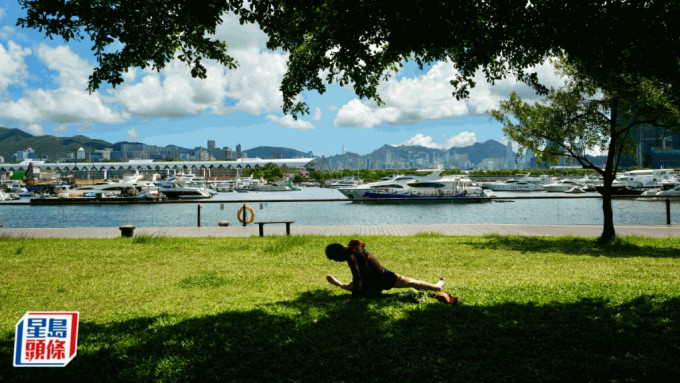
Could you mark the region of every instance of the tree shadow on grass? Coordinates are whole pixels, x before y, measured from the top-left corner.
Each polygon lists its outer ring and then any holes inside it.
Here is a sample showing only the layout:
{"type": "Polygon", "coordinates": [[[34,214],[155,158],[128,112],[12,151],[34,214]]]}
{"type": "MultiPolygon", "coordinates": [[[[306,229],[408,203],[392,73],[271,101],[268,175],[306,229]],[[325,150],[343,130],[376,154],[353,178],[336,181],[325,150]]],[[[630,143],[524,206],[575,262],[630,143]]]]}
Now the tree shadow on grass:
{"type": "Polygon", "coordinates": [[[572,255],[583,255],[613,257],[622,258],[629,257],[680,258],[680,249],[676,246],[661,247],[636,245],[628,242],[624,239],[620,239],[608,245],[598,245],[595,239],[579,237],[566,237],[554,238],[535,236],[519,236],[485,235],[482,241],[466,240],[460,243],[481,249],[508,250],[522,252],[548,252],[572,255]]]}
{"type": "MultiPolygon", "coordinates": [[[[493,306],[444,305],[431,299],[423,304],[397,302],[391,299],[346,301],[347,295],[336,295],[324,289],[301,294],[295,301],[270,303],[254,310],[225,312],[217,315],[181,320],[171,314],[133,319],[107,325],[80,323],[78,356],[66,368],[0,368],[0,381],[135,381],[363,381],[535,382],[614,381],[680,382],[680,299],[643,296],[621,305],[613,305],[605,301],[585,299],[576,303],[543,305],[507,303],[493,306]]],[[[10,362],[14,335],[5,334],[0,341],[0,359],[10,362]]]]}

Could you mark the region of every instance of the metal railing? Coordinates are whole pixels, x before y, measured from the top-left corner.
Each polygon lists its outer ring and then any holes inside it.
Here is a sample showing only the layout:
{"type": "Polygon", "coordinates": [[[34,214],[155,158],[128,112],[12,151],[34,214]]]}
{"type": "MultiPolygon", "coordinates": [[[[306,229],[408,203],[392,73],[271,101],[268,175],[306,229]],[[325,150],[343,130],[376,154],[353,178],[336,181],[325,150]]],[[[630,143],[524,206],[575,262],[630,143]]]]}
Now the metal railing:
{"type": "MultiPolygon", "coordinates": [[[[87,227],[118,226],[122,224],[134,224],[138,226],[211,226],[232,219],[234,224],[239,224],[236,214],[240,207],[254,205],[257,216],[269,220],[287,220],[294,219],[303,224],[312,225],[416,223],[502,223],[561,224],[601,224],[601,204],[596,203],[603,198],[599,195],[559,196],[545,195],[536,196],[523,195],[494,197],[487,203],[462,204],[456,201],[414,204],[417,200],[413,198],[390,199],[379,204],[371,199],[328,198],[324,199],[239,199],[229,200],[215,199],[136,203],[94,202],[90,204],[31,205],[29,201],[0,202],[0,223],[8,227],[87,227]],[[463,205],[454,209],[446,209],[447,205],[463,205]],[[391,207],[383,207],[387,201],[391,207]],[[517,202],[500,204],[495,202],[517,202]]],[[[664,197],[651,203],[640,200],[641,196],[614,196],[613,207],[620,220],[628,215],[635,214],[627,223],[654,224],[672,224],[672,217],[680,217],[680,197],[664,197]]]]}

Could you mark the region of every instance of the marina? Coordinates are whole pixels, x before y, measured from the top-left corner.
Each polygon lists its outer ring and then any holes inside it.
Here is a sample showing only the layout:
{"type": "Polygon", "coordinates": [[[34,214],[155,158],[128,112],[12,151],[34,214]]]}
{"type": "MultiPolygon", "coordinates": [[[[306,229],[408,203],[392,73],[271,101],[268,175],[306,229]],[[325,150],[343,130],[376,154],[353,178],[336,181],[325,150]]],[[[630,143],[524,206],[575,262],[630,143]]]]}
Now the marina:
{"type": "MultiPolygon", "coordinates": [[[[182,200],[157,203],[91,203],[47,205],[32,205],[28,198],[3,202],[0,206],[0,224],[7,228],[117,227],[123,225],[134,225],[138,227],[216,227],[222,222],[230,222],[231,226],[240,225],[235,214],[244,205],[252,207],[256,215],[255,221],[295,221],[295,226],[402,225],[466,225],[470,224],[553,225],[602,225],[602,199],[597,193],[576,194],[540,192],[495,192],[496,197],[488,203],[458,203],[416,204],[398,201],[386,205],[381,204],[354,202],[335,189],[312,187],[303,187],[298,190],[286,192],[219,192],[211,198],[203,200],[182,200]]],[[[680,222],[680,199],[642,200],[626,197],[613,200],[615,225],[665,225],[669,218],[672,223],[680,222]]]]}
{"type": "MultiPolygon", "coordinates": [[[[284,180],[268,183],[264,179],[240,178],[218,182],[189,172],[162,179],[159,174],[143,176],[139,169],[117,181],[106,180],[85,184],[80,182],[72,186],[55,184],[49,189],[20,194],[20,185],[6,184],[0,208],[0,225],[10,228],[116,227],[126,225],[141,227],[191,227],[240,225],[236,211],[247,209],[256,215],[251,220],[262,222],[295,222],[295,226],[392,225],[482,225],[486,224],[537,225],[602,225],[603,219],[601,195],[593,190],[601,188],[596,179],[586,177],[560,180],[522,175],[512,179],[474,182],[466,175],[442,175],[443,169],[429,169],[410,174],[396,174],[368,184],[354,176],[328,183],[326,187],[300,186],[284,180]]],[[[674,171],[658,170],[623,172],[614,184],[615,196],[612,204],[615,225],[660,225],[680,221],[680,184],[674,171]]]]}

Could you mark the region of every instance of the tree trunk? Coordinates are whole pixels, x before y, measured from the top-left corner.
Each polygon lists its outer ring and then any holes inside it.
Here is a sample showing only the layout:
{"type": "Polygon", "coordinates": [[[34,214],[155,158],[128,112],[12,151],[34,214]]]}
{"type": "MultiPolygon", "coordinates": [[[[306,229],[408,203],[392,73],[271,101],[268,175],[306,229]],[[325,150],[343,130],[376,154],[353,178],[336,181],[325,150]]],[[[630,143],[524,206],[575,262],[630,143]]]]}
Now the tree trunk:
{"type": "Polygon", "coordinates": [[[616,177],[617,166],[614,164],[617,157],[617,141],[618,137],[616,128],[618,116],[618,104],[616,99],[614,99],[611,112],[610,127],[610,139],[606,165],[603,175],[602,204],[603,215],[604,221],[602,234],[598,241],[601,244],[607,244],[616,237],[613,220],[612,195],[612,184],[616,177]]]}
{"type": "Polygon", "coordinates": [[[598,243],[602,244],[606,244],[613,240],[616,237],[613,219],[612,196],[612,180],[605,180],[604,186],[602,190],[602,207],[604,219],[603,227],[603,231],[600,238],[599,237],[598,243]]]}

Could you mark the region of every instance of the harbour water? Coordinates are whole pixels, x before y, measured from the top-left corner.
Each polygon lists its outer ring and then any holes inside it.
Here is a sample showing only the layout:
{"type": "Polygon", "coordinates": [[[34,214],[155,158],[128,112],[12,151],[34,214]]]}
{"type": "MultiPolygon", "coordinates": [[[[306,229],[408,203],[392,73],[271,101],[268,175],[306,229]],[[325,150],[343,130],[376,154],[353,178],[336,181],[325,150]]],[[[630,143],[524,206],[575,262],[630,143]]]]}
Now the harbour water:
{"type": "MultiPolygon", "coordinates": [[[[561,193],[534,192],[528,193],[496,192],[496,196],[507,198],[484,203],[384,204],[352,203],[336,190],[321,188],[304,188],[300,191],[281,192],[220,193],[211,199],[181,203],[130,204],[100,205],[49,205],[35,206],[24,204],[28,199],[0,205],[0,223],[7,227],[23,228],[60,227],[114,227],[129,224],[141,227],[217,226],[219,222],[226,221],[233,225],[238,224],[237,211],[245,204],[254,208],[257,220],[292,220],[301,225],[362,225],[407,224],[525,224],[554,225],[603,224],[602,201],[593,194],[577,195],[561,193]],[[544,197],[561,197],[556,199],[544,197]]],[[[614,199],[613,204],[615,224],[667,224],[666,202],[662,201],[640,201],[632,199],[614,199]]],[[[670,204],[671,221],[680,223],[680,200],[676,200],[670,204]]]]}

